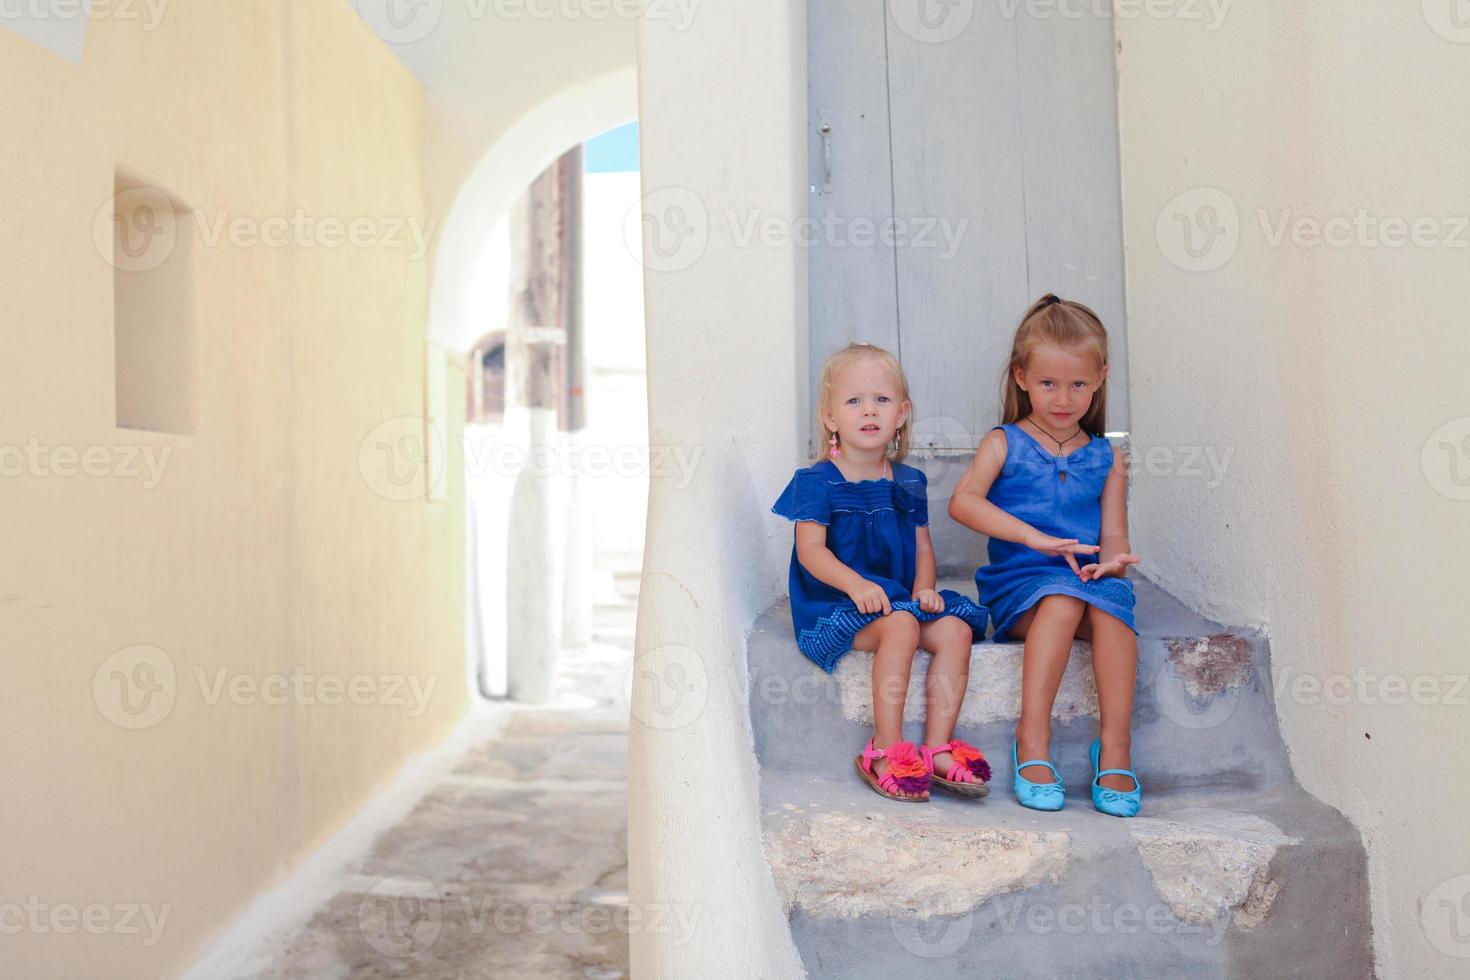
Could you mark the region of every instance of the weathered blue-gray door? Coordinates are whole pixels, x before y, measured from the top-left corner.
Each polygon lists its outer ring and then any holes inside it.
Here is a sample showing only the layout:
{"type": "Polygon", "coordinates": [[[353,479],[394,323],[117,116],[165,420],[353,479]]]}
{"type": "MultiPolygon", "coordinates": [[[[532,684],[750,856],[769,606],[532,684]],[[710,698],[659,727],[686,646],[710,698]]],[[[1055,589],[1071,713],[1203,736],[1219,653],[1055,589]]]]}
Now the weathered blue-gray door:
{"type": "Polygon", "coordinates": [[[972,451],[999,413],[998,388],[1015,326],[1030,302],[1049,291],[1092,305],[1112,334],[1109,430],[1127,430],[1128,411],[1113,30],[1105,5],[1039,4],[1022,0],[809,0],[809,114],[812,236],[810,286],[812,385],[826,355],[852,339],[878,343],[899,354],[909,375],[916,409],[916,447],[922,454],[972,451]]]}

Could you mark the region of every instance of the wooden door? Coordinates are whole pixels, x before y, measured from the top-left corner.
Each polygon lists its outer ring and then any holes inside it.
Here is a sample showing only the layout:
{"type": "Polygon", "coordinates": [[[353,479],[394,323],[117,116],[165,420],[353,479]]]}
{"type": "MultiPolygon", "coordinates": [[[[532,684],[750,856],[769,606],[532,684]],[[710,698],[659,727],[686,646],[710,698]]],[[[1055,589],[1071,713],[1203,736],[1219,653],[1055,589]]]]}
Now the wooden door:
{"type": "Polygon", "coordinates": [[[813,242],[809,258],[812,391],[825,356],[852,339],[881,344],[898,354],[910,379],[916,411],[916,446],[921,456],[971,452],[998,418],[1000,380],[1018,319],[1032,301],[1048,291],[1092,305],[1110,331],[1109,431],[1127,431],[1128,411],[1113,34],[1109,16],[1062,17],[1060,4],[1047,16],[1033,16],[1023,1],[957,0],[809,0],[809,137],[813,242]]]}

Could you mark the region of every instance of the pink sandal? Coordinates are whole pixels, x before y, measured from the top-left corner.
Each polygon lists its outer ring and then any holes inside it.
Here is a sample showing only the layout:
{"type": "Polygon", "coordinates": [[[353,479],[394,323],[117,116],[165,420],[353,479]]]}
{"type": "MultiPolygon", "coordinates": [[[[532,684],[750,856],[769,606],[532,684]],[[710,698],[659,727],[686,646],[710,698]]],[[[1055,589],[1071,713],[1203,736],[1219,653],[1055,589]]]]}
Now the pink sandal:
{"type": "Polygon", "coordinates": [[[982,798],[990,792],[987,782],[991,776],[991,768],[979,750],[957,738],[942,745],[931,747],[924,745],[919,747],[926,770],[930,776],[932,784],[956,795],[971,798],[982,798]],[[934,756],[947,751],[951,753],[955,763],[943,777],[934,771],[934,756]]]}
{"type": "Polygon", "coordinates": [[[929,800],[930,770],[912,742],[899,741],[885,749],[876,748],[871,738],[862,754],[855,759],[860,774],[874,791],[887,798],[904,802],[923,802],[929,800]],[[889,762],[888,769],[881,778],[876,776],[872,767],[873,760],[886,757],[889,762]],[[923,794],[918,796],[899,796],[899,791],[923,794]]]}

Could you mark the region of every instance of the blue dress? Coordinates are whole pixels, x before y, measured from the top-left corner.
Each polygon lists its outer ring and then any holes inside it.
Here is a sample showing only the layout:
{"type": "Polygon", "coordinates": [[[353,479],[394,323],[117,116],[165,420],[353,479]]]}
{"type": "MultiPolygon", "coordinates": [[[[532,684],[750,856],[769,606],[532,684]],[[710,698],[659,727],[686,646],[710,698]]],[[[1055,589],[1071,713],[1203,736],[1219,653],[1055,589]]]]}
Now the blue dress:
{"type": "MultiPolygon", "coordinates": [[[[1101,525],[1101,493],[1114,461],[1113,448],[1105,438],[1097,437],[1066,457],[1053,455],[1023,428],[1009,424],[1001,426],[1007,438],[1007,457],[988,494],[989,501],[1015,517],[1052,536],[1077,539],[1084,544],[1099,544],[1101,525]]],[[[989,564],[979,568],[975,576],[980,600],[991,609],[996,627],[993,639],[998,642],[1012,640],[1007,631],[1022,614],[1046,596],[1057,594],[1075,596],[1121,620],[1134,631],[1134,588],[1128,578],[1110,577],[1084,583],[1062,557],[1043,554],[1018,543],[991,538],[988,544],[989,564]]],[[[1095,561],[1095,556],[1078,556],[1079,567],[1095,561]]]]}
{"type": "MultiPolygon", "coordinates": [[[[952,589],[940,592],[945,604],[943,613],[924,612],[911,594],[916,572],[916,528],[928,525],[927,478],[922,471],[901,463],[892,463],[893,479],[849,482],[829,459],[797,471],[771,510],[793,521],[814,521],[827,526],[826,544],[839,561],[885,590],[893,610],[907,611],[925,623],[953,614],[968,623],[977,638],[983,637],[988,623],[988,611],[952,589]]],[[[793,546],[789,577],[792,617],[799,650],[830,674],[843,654],[849,651],[855,634],[882,614],[859,612],[847,594],[813,577],[800,563],[793,546]]]]}

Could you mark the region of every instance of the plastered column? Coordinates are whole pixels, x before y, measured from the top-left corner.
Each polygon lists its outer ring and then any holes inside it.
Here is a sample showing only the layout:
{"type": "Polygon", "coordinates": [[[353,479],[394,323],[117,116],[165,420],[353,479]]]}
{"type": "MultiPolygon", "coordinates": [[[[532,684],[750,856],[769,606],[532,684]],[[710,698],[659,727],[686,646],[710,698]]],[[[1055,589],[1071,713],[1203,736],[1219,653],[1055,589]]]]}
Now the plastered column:
{"type": "Polygon", "coordinates": [[[795,245],[738,237],[751,218],[786,228],[805,211],[805,5],[784,0],[752,0],[742,5],[702,5],[685,25],[646,10],[640,28],[643,229],[651,448],[655,454],[680,454],[693,468],[655,467],[650,486],[649,521],[631,690],[629,867],[631,901],[645,916],[668,906],[697,923],[690,934],[649,929],[631,935],[632,974],[642,978],[801,976],[800,962],[762,850],[758,818],[758,784],[746,703],[745,632],[757,613],[779,595],[791,531],[770,519],[768,504],[799,460],[801,381],[806,375],[806,255],[795,245]]]}

